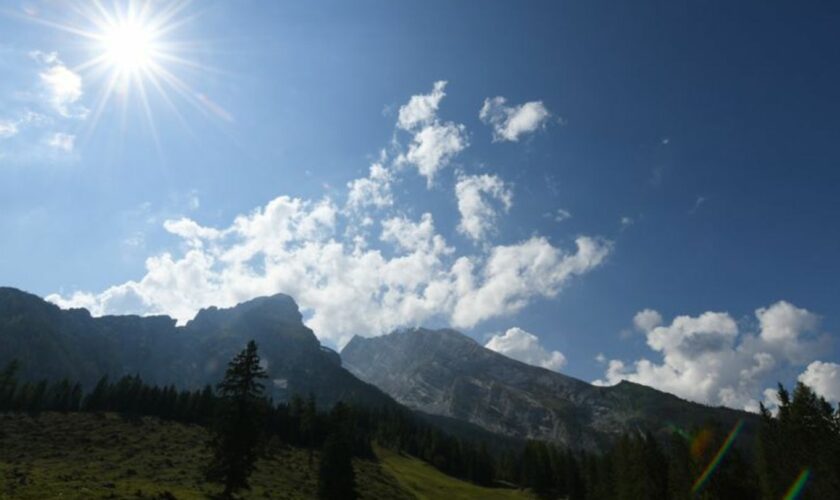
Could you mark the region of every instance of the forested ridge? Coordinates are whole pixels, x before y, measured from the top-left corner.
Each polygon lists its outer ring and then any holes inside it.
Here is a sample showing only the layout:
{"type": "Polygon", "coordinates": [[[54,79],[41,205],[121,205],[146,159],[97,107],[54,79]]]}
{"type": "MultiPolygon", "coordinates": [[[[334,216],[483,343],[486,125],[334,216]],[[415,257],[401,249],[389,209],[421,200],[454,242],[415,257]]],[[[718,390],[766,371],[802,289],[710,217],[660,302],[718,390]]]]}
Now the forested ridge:
{"type": "MultiPolygon", "coordinates": [[[[390,406],[375,410],[339,402],[329,411],[319,410],[315,395],[295,396],[287,403],[275,403],[264,397],[258,398],[259,438],[270,438],[320,456],[322,476],[334,478],[352,457],[374,458],[372,443],[420,458],[447,474],[483,485],[527,488],[544,498],[602,499],[673,498],[782,498],[800,483],[792,498],[838,498],[840,487],[840,408],[835,409],[802,383],[791,393],[779,387],[780,406],[775,413],[763,408],[757,442],[733,444],[738,438],[738,429],[722,428],[713,422],[694,429],[674,429],[667,440],[648,434],[628,434],[603,455],[574,451],[540,441],[529,441],[516,448],[500,448],[489,443],[450,436],[408,411],[390,406]]],[[[20,366],[15,361],[0,372],[0,411],[38,414],[42,412],[114,412],[130,419],[146,416],[213,427],[227,404],[217,388],[210,386],[192,391],[146,384],[139,376],[126,376],[113,381],[104,376],[90,391],[84,392],[80,383],[68,381],[19,382],[16,374],[20,366]]],[[[350,493],[324,490],[322,498],[349,498],[350,493]]],[[[267,452],[257,444],[258,454],[267,452]]]]}

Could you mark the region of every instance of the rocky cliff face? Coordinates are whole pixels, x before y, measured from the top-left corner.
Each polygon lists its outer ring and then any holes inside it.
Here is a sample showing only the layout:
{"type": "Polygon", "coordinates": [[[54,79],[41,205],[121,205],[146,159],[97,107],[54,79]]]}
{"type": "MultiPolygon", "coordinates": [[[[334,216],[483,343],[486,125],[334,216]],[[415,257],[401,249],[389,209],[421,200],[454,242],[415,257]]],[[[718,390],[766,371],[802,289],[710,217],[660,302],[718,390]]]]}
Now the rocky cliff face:
{"type": "Polygon", "coordinates": [[[22,375],[29,379],[46,378],[56,380],[66,377],[91,387],[103,374],[112,377],[139,374],[147,383],[193,388],[217,383],[222,377],[228,361],[252,339],[258,343],[260,355],[270,376],[267,387],[275,401],[282,401],[294,394],[306,395],[313,393],[321,405],[329,406],[339,400],[375,405],[393,404],[392,400],[376,388],[359,380],[342,367],[336,353],[321,346],[313,332],[304,325],[298,308],[291,296],[279,295],[255,299],[227,309],[211,308],[201,311],[182,328],[170,317],[109,316],[94,318],[84,309],[62,310],[36,296],[9,288],[0,288],[0,368],[13,359],[22,362],[22,375]]]}
{"type": "Polygon", "coordinates": [[[723,408],[712,408],[682,400],[674,396],[641,385],[624,382],[613,387],[598,387],[564,375],[516,361],[485,348],[473,340],[453,330],[414,329],[370,339],[355,337],[341,352],[345,367],[361,379],[375,385],[408,407],[433,414],[455,418],[476,424],[490,431],[518,438],[544,439],[576,448],[594,450],[601,449],[623,433],[639,431],[668,432],[675,426],[686,428],[715,419],[725,426],[732,425],[741,417],[753,422],[755,416],[723,408]]]}

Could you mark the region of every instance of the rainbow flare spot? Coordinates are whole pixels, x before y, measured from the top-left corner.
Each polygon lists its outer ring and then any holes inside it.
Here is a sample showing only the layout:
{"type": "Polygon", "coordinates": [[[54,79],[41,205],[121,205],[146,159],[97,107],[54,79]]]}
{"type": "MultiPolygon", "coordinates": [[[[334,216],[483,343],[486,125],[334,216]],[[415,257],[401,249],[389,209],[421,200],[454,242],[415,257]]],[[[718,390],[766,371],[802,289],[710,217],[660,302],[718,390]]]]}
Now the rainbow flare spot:
{"type": "Polygon", "coordinates": [[[794,482],[784,495],[782,500],[796,500],[801,494],[809,478],[810,474],[810,468],[805,468],[799,474],[794,482]]]}
{"type": "Polygon", "coordinates": [[[695,494],[703,487],[713,472],[717,469],[725,455],[731,447],[743,426],[743,421],[739,420],[727,437],[714,457],[699,478],[695,482],[692,488],[692,493],[695,494]]]}

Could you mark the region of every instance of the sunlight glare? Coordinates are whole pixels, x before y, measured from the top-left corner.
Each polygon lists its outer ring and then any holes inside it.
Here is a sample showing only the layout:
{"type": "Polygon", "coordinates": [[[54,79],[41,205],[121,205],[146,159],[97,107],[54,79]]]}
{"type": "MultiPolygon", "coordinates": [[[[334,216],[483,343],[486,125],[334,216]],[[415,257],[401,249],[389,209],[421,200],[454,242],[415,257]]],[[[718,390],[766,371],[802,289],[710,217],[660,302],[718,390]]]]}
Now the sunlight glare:
{"type": "Polygon", "coordinates": [[[155,53],[155,37],[151,30],[138,21],[132,20],[126,20],[106,28],[102,37],[102,42],[107,63],[111,65],[123,73],[130,73],[147,69],[154,63],[155,53]]]}

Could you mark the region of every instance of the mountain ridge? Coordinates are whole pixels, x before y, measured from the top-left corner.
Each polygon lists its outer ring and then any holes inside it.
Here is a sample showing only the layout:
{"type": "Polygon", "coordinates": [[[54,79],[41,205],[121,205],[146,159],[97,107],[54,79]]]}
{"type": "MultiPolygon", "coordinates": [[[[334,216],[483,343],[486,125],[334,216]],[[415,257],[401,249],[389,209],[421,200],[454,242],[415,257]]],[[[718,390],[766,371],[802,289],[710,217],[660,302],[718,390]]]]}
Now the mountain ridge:
{"type": "Polygon", "coordinates": [[[433,330],[417,328],[398,331],[389,335],[373,338],[354,337],[341,352],[345,367],[359,378],[375,385],[401,403],[415,410],[467,421],[493,432],[521,439],[541,439],[580,449],[600,450],[626,432],[668,432],[670,426],[690,427],[714,419],[729,427],[742,418],[751,427],[757,416],[729,408],[704,406],[652,388],[626,381],[611,387],[599,387],[563,374],[517,361],[483,347],[476,341],[452,329],[433,330]]]}
{"type": "Polygon", "coordinates": [[[378,389],[359,380],[343,368],[336,353],[322,346],[310,329],[303,324],[301,314],[294,300],[289,295],[279,294],[249,300],[229,308],[210,307],[200,310],[193,319],[181,327],[169,316],[108,315],[94,318],[86,309],[62,309],[33,294],[9,287],[0,287],[0,367],[15,359],[21,362],[21,376],[26,379],[77,380],[89,388],[102,376],[116,377],[139,374],[147,383],[193,389],[220,381],[228,361],[251,339],[256,340],[271,379],[267,384],[268,393],[277,401],[286,400],[294,394],[318,394],[318,404],[328,406],[340,400],[376,405],[394,404],[392,400],[378,389]]]}

